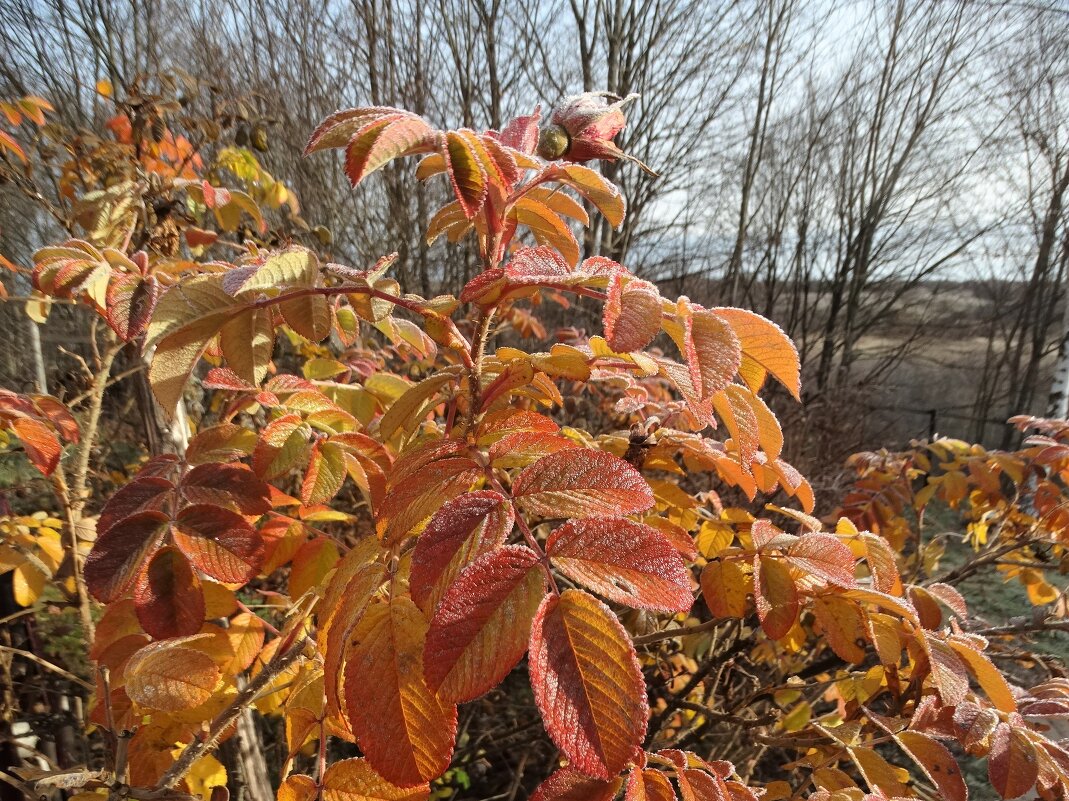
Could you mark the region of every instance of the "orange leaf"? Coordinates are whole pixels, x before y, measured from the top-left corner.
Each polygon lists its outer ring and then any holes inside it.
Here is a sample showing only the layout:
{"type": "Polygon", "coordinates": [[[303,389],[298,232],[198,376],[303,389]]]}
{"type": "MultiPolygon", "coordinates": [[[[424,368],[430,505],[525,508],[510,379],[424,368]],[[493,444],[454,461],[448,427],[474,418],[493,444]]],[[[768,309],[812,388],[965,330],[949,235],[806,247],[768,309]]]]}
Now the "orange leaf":
{"type": "Polygon", "coordinates": [[[784,332],[774,323],[750,311],[734,308],[715,308],[715,314],[730,325],[741,345],[743,359],[738,373],[755,393],[761,388],[767,375],[771,374],[790,391],[796,400],[800,400],[800,363],[796,348],[784,332]]]}
{"type": "Polygon", "coordinates": [[[577,771],[597,778],[608,779],[623,769],[643,740],[648,714],[644,681],[630,637],[608,607],[582,591],[568,589],[560,596],[548,596],[538,611],[531,633],[529,667],[535,699],[548,733],[577,771]]]}
{"type": "Polygon", "coordinates": [[[552,774],[539,785],[530,797],[529,801],[612,801],[620,787],[622,781],[618,778],[607,780],[588,777],[569,767],[564,767],[552,774]]]}
{"type": "Polygon", "coordinates": [[[375,770],[392,783],[405,787],[420,785],[442,774],[449,767],[456,731],[456,707],[440,700],[428,687],[424,679],[423,651],[427,625],[413,601],[405,595],[369,607],[350,638],[345,651],[344,694],[347,715],[361,749],[375,770]]]}
{"type": "Polygon", "coordinates": [[[625,801],[675,801],[676,797],[671,785],[665,775],[659,771],[648,769],[643,770],[633,766],[628,776],[625,801]]]}
{"type": "Polygon", "coordinates": [[[728,386],[722,391],[712,396],[713,408],[724,423],[738,452],[741,463],[749,470],[757,455],[760,444],[760,431],[757,416],[752,405],[746,397],[748,393],[743,387],[733,384],[728,386]]]}
{"type": "Polygon", "coordinates": [[[320,440],[313,444],[306,473],[301,488],[301,499],[304,504],[311,505],[327,502],[335,496],[344,482],[347,468],[344,452],[336,445],[328,441],[320,440]]]}
{"type": "Polygon", "coordinates": [[[968,676],[965,666],[962,661],[948,644],[930,632],[922,630],[923,640],[930,661],[932,678],[944,703],[949,706],[957,705],[964,697],[969,687],[968,676]]]}
{"type": "Polygon", "coordinates": [[[486,173],[468,141],[462,134],[450,131],[446,133],[443,154],[446,160],[451,182],[457,199],[460,203],[468,220],[474,218],[481,209],[487,197],[488,189],[488,181],[486,173]]]}
{"type": "Polygon", "coordinates": [[[779,639],[785,636],[793,626],[798,616],[799,606],[797,589],[789,569],[785,563],[776,559],[755,557],[755,597],[758,615],[765,633],[772,639],[779,639]]]}
{"type": "Polygon", "coordinates": [[[315,780],[309,776],[301,774],[291,774],[284,779],[277,792],[277,801],[315,801],[318,790],[315,780]]]}
{"type": "Polygon", "coordinates": [[[567,185],[573,188],[595,205],[614,229],[623,222],[626,209],[625,200],[618,187],[595,170],[578,164],[558,164],[552,173],[550,179],[567,185]]]}
{"type": "Polygon", "coordinates": [[[580,251],[578,243],[568,224],[555,212],[544,204],[524,198],[520,200],[510,212],[510,218],[527,227],[531,232],[539,245],[550,246],[558,250],[569,265],[574,265],[578,262],[580,251]]]}
{"type": "Polygon", "coordinates": [[[814,600],[813,610],[829,644],[836,655],[848,662],[859,664],[865,659],[865,646],[868,640],[863,618],[856,603],[834,596],[822,596],[814,600]]]}
{"type": "Polygon", "coordinates": [[[709,562],[702,571],[701,578],[702,594],[710,610],[716,617],[733,618],[745,617],[748,589],[746,575],[740,566],[734,561],[714,560],[709,562]]]}
{"type": "Polygon", "coordinates": [[[221,676],[220,670],[206,653],[168,641],[150,644],[137,652],[128,663],[124,673],[126,690],[131,700],[145,707],[166,712],[175,712],[199,706],[209,700],[221,676]]]}
{"type": "Polygon", "coordinates": [[[330,764],[322,777],[322,801],[424,801],[430,797],[430,788],[426,783],[404,789],[392,784],[377,774],[366,759],[346,759],[330,764]]]}
{"type": "Polygon", "coordinates": [[[9,150],[23,163],[27,163],[27,157],[24,151],[14,138],[5,132],[0,131],[0,148],[9,150]]]}
{"type": "Polygon", "coordinates": [[[354,187],[369,174],[380,168],[395,158],[419,151],[427,146],[434,133],[430,126],[420,117],[403,112],[383,117],[369,124],[354,134],[346,148],[345,172],[354,187]]]}
{"type": "Polygon", "coordinates": [[[334,540],[325,536],[318,536],[305,542],[293,557],[288,586],[288,591],[291,598],[296,600],[309,590],[319,585],[330,571],[335,568],[339,560],[338,548],[334,540]]]}
{"type": "Polygon", "coordinates": [[[954,638],[949,640],[949,645],[965,664],[991,702],[998,710],[1008,713],[1017,711],[1017,701],[1005,676],[990,660],[986,655],[962,640],[954,638]]]}
{"type": "Polygon", "coordinates": [[[61,446],[55,433],[45,424],[29,417],[16,417],[9,422],[11,428],[22,444],[28,459],[41,473],[47,476],[51,475],[58,464],[61,453],[61,446]]]}
{"type": "Polygon", "coordinates": [[[968,791],[957,762],[949,750],[940,743],[929,736],[919,732],[906,730],[896,734],[895,739],[907,754],[914,759],[926,775],[936,786],[943,801],[968,801],[968,791]]]}
{"type": "Polygon", "coordinates": [[[700,400],[705,400],[728,387],[740,366],[742,354],[739,341],[729,326],[711,311],[685,306],[683,310],[682,331],[676,326],[669,326],[668,330],[686,359],[691,383],[700,400]]]}

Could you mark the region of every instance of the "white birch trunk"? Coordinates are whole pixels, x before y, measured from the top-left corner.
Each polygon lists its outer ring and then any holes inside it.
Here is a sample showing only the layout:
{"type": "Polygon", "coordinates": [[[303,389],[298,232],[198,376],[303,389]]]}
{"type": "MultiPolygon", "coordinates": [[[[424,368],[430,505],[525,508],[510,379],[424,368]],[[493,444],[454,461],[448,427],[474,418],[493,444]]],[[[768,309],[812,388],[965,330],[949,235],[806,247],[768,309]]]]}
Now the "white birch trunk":
{"type": "Polygon", "coordinates": [[[1059,345],[1052,384],[1048,400],[1046,414],[1048,418],[1069,419],[1069,287],[1067,287],[1062,325],[1062,335],[1059,345]]]}

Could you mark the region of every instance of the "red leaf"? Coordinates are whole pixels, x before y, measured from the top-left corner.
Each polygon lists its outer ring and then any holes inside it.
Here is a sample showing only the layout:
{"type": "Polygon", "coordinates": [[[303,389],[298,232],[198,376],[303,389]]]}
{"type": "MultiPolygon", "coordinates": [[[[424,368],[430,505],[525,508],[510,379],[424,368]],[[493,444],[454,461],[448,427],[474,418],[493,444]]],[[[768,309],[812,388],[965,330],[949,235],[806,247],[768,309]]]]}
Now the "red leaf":
{"type": "Polygon", "coordinates": [[[264,548],[262,537],[238,514],[227,509],[209,504],[196,504],[184,508],[179,512],[173,534],[177,546],[198,569],[219,581],[231,583],[244,583],[256,576],[263,562],[264,548]]]}
{"type": "Polygon", "coordinates": [[[621,780],[617,777],[610,780],[591,778],[569,767],[564,767],[552,774],[539,785],[530,797],[529,801],[611,801],[615,796],[621,784],[621,780]]]}
{"type": "Polygon", "coordinates": [[[652,491],[640,473],[627,462],[606,452],[587,449],[560,451],[544,457],[522,471],[513,484],[513,495],[529,512],[551,518],[616,516],[640,512],[653,507],[654,499],[652,491]]]}
{"type": "Polygon", "coordinates": [[[532,689],[548,733],[577,771],[606,780],[619,772],[630,762],[645,735],[648,713],[644,680],[630,637],[608,607],[584,592],[569,589],[560,596],[548,596],[540,608],[532,627],[529,660],[532,689]]]}
{"type": "Polygon", "coordinates": [[[466,455],[434,459],[423,465],[410,469],[402,469],[404,465],[395,466],[385,499],[377,516],[377,529],[384,543],[392,544],[409,534],[418,524],[435,513],[443,503],[470,490],[472,486],[483,474],[482,466],[466,455]]]}
{"type": "Polygon", "coordinates": [[[93,547],[85,562],[84,575],[90,593],[102,603],[109,603],[118,599],[132,586],[144,567],[146,561],[159,545],[170,521],[167,515],[156,511],[146,511],[125,518],[118,524],[98,535],[93,547]]]}
{"type": "Polygon", "coordinates": [[[655,286],[645,281],[627,277],[621,273],[616,273],[610,280],[607,299],[603,311],[603,327],[608,345],[616,352],[625,353],[644,349],[661,329],[661,298],[655,286]]]}
{"type": "Polygon", "coordinates": [[[629,606],[667,612],[683,612],[689,610],[693,602],[690,574],[677,550],[661,532],[649,526],[622,518],[570,521],[553,532],[547,541],[546,551],[556,567],[569,578],[612,601],[629,606]]]}
{"type": "Polygon", "coordinates": [[[443,593],[465,566],[479,556],[504,543],[513,526],[514,520],[512,506],[503,496],[493,491],[484,490],[465,494],[443,505],[434,515],[418,539],[413,553],[410,583],[412,599],[425,611],[432,613],[443,593]]]}
{"type": "Polygon", "coordinates": [[[739,342],[729,326],[710,311],[698,309],[685,316],[683,339],[681,349],[686,358],[693,387],[701,399],[706,399],[728,387],[741,364],[742,354],[739,342]]]}
{"type": "Polygon", "coordinates": [[[98,538],[118,523],[135,514],[145,511],[158,511],[164,508],[169,499],[170,494],[175,488],[171,482],[161,477],[140,475],[134,480],[122,487],[111,496],[105,504],[98,518],[96,528],[98,538]]]}
{"type": "Polygon", "coordinates": [[[109,325],[122,340],[127,342],[140,336],[146,329],[161,292],[160,284],[153,275],[145,278],[135,274],[114,275],[108,286],[106,294],[107,320],[109,325]]]}
{"type": "Polygon", "coordinates": [[[144,631],[156,639],[165,639],[195,634],[201,629],[205,615],[205,602],[199,579],[184,556],[175,547],[167,546],[158,550],[140,576],[134,592],[134,600],[138,619],[144,631]]]}
{"type": "Polygon", "coordinates": [[[545,593],[546,576],[539,563],[539,555],[525,546],[515,545],[504,547],[483,555],[467,567],[447,591],[438,605],[427,635],[424,657],[427,685],[444,699],[454,702],[470,701],[495,687],[520,660],[526,650],[532,620],[545,593]]]}
{"type": "Polygon", "coordinates": [[[473,278],[464,286],[460,295],[460,300],[465,303],[475,303],[481,306],[489,306],[496,303],[506,285],[505,270],[501,268],[493,268],[484,271],[473,278]]]}
{"type": "Polygon", "coordinates": [[[237,392],[256,391],[255,386],[239,376],[230,369],[225,367],[216,367],[209,370],[202,382],[202,386],[206,388],[237,392]]]}
{"type": "Polygon", "coordinates": [[[193,468],[184,477],[181,487],[184,496],[190,504],[208,503],[230,508],[245,515],[262,515],[270,511],[269,489],[267,484],[259,479],[249,467],[240,463],[208,463],[193,468]]]}
{"type": "Polygon", "coordinates": [[[988,775],[994,789],[1005,799],[1017,798],[1032,789],[1038,777],[1038,764],[1035,749],[1024,732],[1005,723],[999,723],[992,738],[992,745],[988,760],[988,775]]]}
{"type": "Polygon", "coordinates": [[[360,747],[375,770],[392,783],[402,786],[418,785],[440,776],[449,766],[456,730],[456,707],[442,702],[427,686],[424,679],[423,652],[426,624],[417,607],[407,596],[397,596],[389,601],[370,606],[350,638],[345,657],[344,694],[348,716],[360,747]]]}
{"type": "Polygon", "coordinates": [[[798,616],[799,606],[797,589],[788,567],[784,562],[771,558],[755,557],[755,597],[758,614],[765,632],[771,639],[779,639],[785,636],[793,626],[798,616]]]}
{"type": "Polygon", "coordinates": [[[539,131],[538,124],[541,118],[540,106],[530,115],[521,115],[509,121],[502,130],[500,134],[500,139],[503,144],[528,155],[533,154],[538,141],[539,131]]]}
{"type": "Polygon", "coordinates": [[[856,583],[854,573],[854,558],[848,546],[831,534],[811,532],[802,535],[787,549],[787,561],[807,573],[818,576],[833,584],[847,588],[854,587],[856,583]]]}

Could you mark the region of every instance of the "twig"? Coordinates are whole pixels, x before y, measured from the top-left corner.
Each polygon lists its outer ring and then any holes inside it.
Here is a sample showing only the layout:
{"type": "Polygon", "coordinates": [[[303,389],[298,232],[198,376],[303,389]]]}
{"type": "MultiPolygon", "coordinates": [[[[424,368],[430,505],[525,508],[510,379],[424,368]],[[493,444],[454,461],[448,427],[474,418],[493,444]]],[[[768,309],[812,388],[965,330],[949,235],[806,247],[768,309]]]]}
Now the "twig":
{"type": "Polygon", "coordinates": [[[0,652],[10,653],[17,656],[20,656],[41,666],[53,672],[91,692],[95,690],[94,686],[74,674],[31,652],[8,646],[0,645],[0,652]]]}
{"type": "Polygon", "coordinates": [[[29,786],[24,783],[19,781],[9,774],[0,770],[0,780],[8,784],[13,787],[33,801],[38,801],[38,794],[33,791],[29,786]]]}
{"type": "Polygon", "coordinates": [[[1069,631],[1069,620],[1047,620],[1049,621],[1033,622],[999,626],[970,631],[972,633],[984,636],[996,636],[1017,634],[1022,633],[1052,631],[1069,631]]]}
{"type": "Polygon", "coordinates": [[[702,633],[712,630],[725,621],[721,619],[714,619],[695,625],[678,627],[633,638],[633,642],[636,647],[651,644],[678,637],[702,633]]]}
{"type": "Polygon", "coordinates": [[[255,700],[261,692],[281,673],[300,657],[308,643],[307,637],[296,641],[288,650],[275,656],[237,695],[232,702],[213,719],[206,734],[203,738],[195,740],[185,747],[181,754],[156,785],[154,790],[169,790],[177,786],[192,768],[195,762],[204,754],[214,749],[225,730],[238,718],[244,708],[255,700]]]}

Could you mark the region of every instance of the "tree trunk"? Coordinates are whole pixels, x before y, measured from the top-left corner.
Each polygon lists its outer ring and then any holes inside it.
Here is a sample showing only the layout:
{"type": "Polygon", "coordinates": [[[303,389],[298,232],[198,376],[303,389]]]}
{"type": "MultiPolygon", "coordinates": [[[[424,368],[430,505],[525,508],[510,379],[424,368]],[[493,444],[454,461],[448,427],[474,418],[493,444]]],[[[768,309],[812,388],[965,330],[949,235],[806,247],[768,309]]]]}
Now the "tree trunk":
{"type": "Polygon", "coordinates": [[[1064,305],[1060,339],[1052,383],[1048,399],[1046,413],[1047,417],[1062,419],[1069,419],[1069,291],[1063,299],[1064,305]]]}

